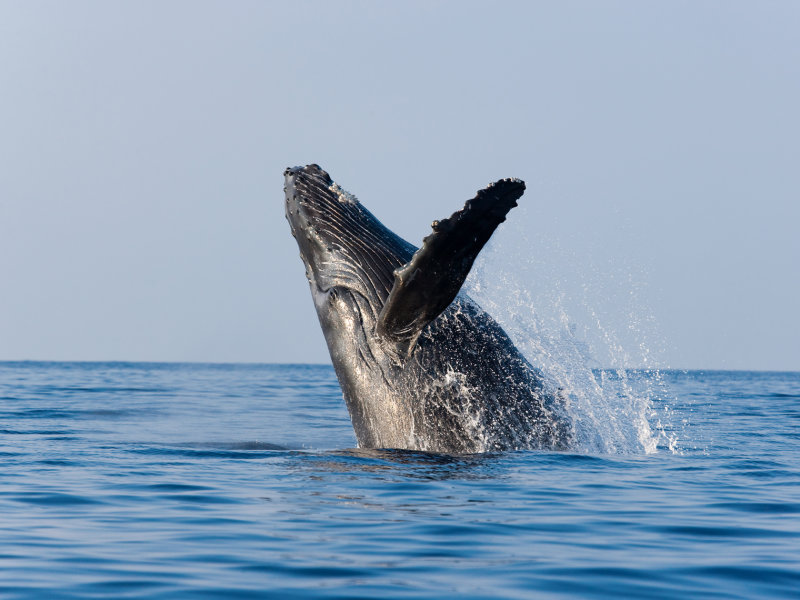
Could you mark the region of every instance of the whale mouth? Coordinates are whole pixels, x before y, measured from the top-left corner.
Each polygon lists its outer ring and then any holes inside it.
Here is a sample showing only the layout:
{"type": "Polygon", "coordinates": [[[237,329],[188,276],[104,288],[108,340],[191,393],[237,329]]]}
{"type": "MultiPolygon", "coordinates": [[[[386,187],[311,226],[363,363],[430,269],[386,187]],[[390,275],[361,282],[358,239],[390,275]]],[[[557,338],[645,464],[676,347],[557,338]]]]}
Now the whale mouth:
{"type": "Polygon", "coordinates": [[[325,260],[325,252],[331,248],[322,237],[319,225],[324,217],[319,207],[325,203],[320,198],[324,189],[333,184],[330,176],[317,165],[309,165],[305,167],[291,167],[284,170],[285,182],[285,213],[292,234],[299,246],[301,258],[306,266],[306,276],[310,284],[320,292],[324,293],[322,288],[328,286],[321,286],[316,272],[319,264],[325,260]]]}

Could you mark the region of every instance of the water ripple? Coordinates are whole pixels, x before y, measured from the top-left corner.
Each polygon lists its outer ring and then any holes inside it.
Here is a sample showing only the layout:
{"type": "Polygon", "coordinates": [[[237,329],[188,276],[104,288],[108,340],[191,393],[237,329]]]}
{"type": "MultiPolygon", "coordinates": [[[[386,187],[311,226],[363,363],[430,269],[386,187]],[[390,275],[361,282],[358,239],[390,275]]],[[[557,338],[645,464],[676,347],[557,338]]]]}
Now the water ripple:
{"type": "Polygon", "coordinates": [[[455,456],[393,450],[358,450],[331,367],[248,365],[167,365],[123,363],[0,363],[0,419],[0,537],[0,597],[21,600],[44,598],[409,598],[453,597],[466,598],[792,598],[800,587],[800,439],[798,433],[800,374],[677,372],[664,375],[676,400],[664,401],[682,438],[679,452],[636,453],[524,452],[455,456]]]}

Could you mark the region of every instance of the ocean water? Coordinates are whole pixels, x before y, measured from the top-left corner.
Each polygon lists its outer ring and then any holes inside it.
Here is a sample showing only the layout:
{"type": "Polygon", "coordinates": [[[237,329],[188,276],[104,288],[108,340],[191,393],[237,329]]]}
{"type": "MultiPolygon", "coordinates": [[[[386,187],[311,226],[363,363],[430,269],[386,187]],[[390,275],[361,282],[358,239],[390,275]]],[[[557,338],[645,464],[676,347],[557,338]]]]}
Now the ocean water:
{"type": "Polygon", "coordinates": [[[605,407],[580,406],[582,418],[593,423],[584,447],[565,453],[524,451],[463,457],[358,449],[332,367],[324,366],[0,362],[0,598],[17,598],[599,598],[800,598],[800,373],[728,372],[592,372],[598,387],[585,402],[605,402],[605,407]],[[615,423],[604,429],[604,416],[615,423]]]}

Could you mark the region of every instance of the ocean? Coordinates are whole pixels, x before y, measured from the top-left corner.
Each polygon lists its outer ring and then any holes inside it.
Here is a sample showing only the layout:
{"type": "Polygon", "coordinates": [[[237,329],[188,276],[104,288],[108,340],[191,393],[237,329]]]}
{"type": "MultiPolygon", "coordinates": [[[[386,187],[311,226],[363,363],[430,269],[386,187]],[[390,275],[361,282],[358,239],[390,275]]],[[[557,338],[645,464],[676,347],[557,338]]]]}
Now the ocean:
{"type": "Polygon", "coordinates": [[[585,425],[581,445],[570,452],[519,451],[453,457],[407,451],[358,449],[332,367],[316,365],[275,365],[0,362],[0,598],[476,598],[800,598],[800,373],[679,371],[592,371],[594,392],[583,395],[575,417],[585,425]]]}

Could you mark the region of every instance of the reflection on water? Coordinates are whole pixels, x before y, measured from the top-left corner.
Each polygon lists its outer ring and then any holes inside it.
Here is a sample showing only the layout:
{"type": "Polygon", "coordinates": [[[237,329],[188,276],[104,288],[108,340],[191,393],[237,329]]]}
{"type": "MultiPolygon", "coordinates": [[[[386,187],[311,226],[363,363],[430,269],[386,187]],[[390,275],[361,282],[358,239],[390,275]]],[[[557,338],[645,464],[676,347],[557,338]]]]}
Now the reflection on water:
{"type": "Polygon", "coordinates": [[[476,479],[496,477],[498,466],[502,461],[499,454],[483,454],[453,455],[391,449],[348,449],[304,456],[304,460],[297,462],[301,469],[324,470],[337,473],[364,472],[380,474],[385,473],[394,476],[418,479],[443,480],[455,478],[462,479],[476,479]]]}

